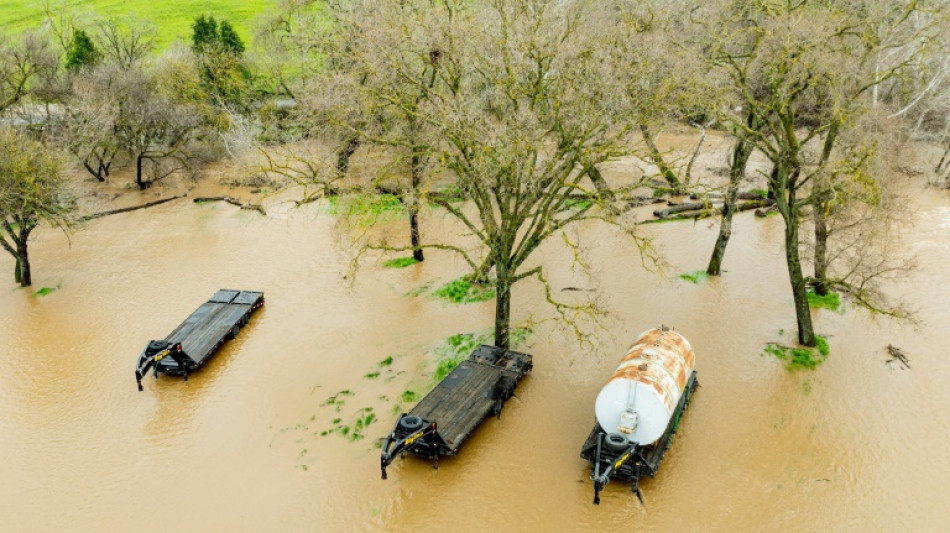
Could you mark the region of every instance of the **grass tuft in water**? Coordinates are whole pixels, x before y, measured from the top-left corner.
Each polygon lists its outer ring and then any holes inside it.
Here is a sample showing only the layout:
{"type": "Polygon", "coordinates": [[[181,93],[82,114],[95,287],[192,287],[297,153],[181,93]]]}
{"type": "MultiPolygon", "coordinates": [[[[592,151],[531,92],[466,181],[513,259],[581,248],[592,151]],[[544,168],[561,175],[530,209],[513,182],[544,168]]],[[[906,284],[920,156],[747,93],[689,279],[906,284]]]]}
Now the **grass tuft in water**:
{"type": "Polygon", "coordinates": [[[830,348],[826,339],[820,336],[816,336],[816,348],[802,347],[795,348],[777,343],[768,343],[764,349],[764,353],[771,355],[786,363],[786,367],[789,371],[808,370],[813,370],[825,361],[830,353],[830,348]]]}
{"type": "Polygon", "coordinates": [[[44,287],[39,290],[35,292],[35,295],[40,296],[45,296],[54,292],[59,288],[57,288],[44,287]]]}
{"type": "Polygon", "coordinates": [[[489,286],[473,283],[470,274],[451,281],[445,285],[434,291],[434,295],[454,303],[468,303],[479,302],[489,300],[495,297],[494,289],[489,286]]]}
{"type": "Polygon", "coordinates": [[[807,295],[810,308],[815,309],[821,308],[836,311],[842,310],[840,296],[838,293],[830,292],[823,296],[819,295],[812,290],[808,290],[807,295]]]}
{"type": "Polygon", "coordinates": [[[389,260],[384,262],[383,266],[387,268],[404,268],[420,262],[413,257],[409,256],[407,257],[401,257],[389,260]]]}
{"type": "Polygon", "coordinates": [[[695,284],[700,284],[708,279],[708,272],[701,270],[696,271],[684,273],[679,275],[680,278],[695,284]]]}

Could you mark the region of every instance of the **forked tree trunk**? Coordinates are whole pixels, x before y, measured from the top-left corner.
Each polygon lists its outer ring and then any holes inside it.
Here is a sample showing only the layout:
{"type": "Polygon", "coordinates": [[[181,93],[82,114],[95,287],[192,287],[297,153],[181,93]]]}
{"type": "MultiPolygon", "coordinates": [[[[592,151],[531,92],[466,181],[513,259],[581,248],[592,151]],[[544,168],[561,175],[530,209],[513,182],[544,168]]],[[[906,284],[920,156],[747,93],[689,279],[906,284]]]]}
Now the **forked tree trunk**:
{"type": "Polygon", "coordinates": [[[650,151],[651,158],[656,165],[662,176],[670,186],[674,193],[678,194],[683,192],[681,184],[675,173],[665,162],[655,142],[647,124],[640,124],[640,129],[644,140],[650,151]]]}
{"type": "Polygon", "coordinates": [[[816,346],[816,340],[807,295],[807,290],[801,264],[799,248],[799,230],[800,220],[796,203],[795,176],[782,176],[783,173],[797,173],[797,169],[787,167],[787,163],[778,163],[773,171],[775,177],[769,188],[775,188],[774,183],[788,183],[787,189],[776,191],[776,205],[785,222],[785,247],[787,268],[792,289],[798,329],[798,340],[801,345],[812,347],[816,346]]]}

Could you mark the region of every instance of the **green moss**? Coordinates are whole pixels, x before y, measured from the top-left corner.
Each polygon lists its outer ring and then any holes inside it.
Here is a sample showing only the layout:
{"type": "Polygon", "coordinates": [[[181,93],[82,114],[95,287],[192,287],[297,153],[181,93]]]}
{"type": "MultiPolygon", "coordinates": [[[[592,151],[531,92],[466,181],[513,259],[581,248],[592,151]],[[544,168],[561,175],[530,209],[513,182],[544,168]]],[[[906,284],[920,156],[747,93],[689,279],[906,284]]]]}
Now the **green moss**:
{"type": "Polygon", "coordinates": [[[708,279],[708,272],[701,270],[697,271],[684,273],[679,275],[680,278],[688,281],[695,284],[700,284],[708,279]]]}
{"type": "Polygon", "coordinates": [[[836,311],[841,310],[841,306],[840,295],[833,292],[829,292],[823,296],[819,295],[812,290],[808,290],[807,296],[810,308],[814,309],[821,308],[836,311]]]}
{"type": "Polygon", "coordinates": [[[413,257],[409,256],[410,257],[401,257],[389,260],[384,262],[383,266],[387,268],[404,268],[420,262],[413,257]]]}
{"type": "Polygon", "coordinates": [[[469,303],[489,300],[494,298],[495,294],[493,288],[483,285],[470,282],[472,277],[467,275],[460,278],[453,280],[436,290],[433,294],[454,303],[469,303]]]}

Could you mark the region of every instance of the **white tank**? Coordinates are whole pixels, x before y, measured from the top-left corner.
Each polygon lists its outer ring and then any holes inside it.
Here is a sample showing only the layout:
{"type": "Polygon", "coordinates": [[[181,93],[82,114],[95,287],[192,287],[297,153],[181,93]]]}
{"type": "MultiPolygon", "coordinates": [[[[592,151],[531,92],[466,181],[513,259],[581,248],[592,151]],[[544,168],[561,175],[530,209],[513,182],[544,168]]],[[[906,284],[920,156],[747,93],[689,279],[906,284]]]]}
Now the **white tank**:
{"type": "Polygon", "coordinates": [[[662,436],[679,401],[695,363],[694,353],[690,344],[684,337],[669,329],[662,326],[642,333],[633,344],[608,382],[598,395],[595,405],[596,419],[606,433],[618,433],[626,436],[629,442],[642,445],[652,444],[662,436]]]}

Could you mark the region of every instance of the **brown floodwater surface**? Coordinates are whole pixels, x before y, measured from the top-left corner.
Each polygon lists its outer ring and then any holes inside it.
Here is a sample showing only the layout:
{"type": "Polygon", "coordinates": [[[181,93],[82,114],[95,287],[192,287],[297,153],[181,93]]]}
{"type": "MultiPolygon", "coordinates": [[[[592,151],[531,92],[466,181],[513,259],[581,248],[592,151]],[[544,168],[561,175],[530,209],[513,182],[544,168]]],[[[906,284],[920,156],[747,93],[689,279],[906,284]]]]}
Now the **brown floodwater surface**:
{"type": "MultiPolygon", "coordinates": [[[[389,431],[404,390],[424,390],[434,367],[433,348],[453,333],[483,331],[491,325],[493,302],[457,305],[406,293],[426,284],[436,286],[463,273],[465,266],[449,255],[432,252],[424,264],[389,270],[369,260],[353,283],[346,276],[351,255],[332,216],[314,211],[273,211],[268,218],[221,203],[197,205],[185,200],[93,221],[69,238],[43,227],[31,243],[35,285],[31,291],[13,287],[11,257],[0,253],[0,419],[0,531],[630,531],[940,531],[950,529],[950,416],[950,364],[945,351],[950,342],[950,197],[921,189],[913,200],[916,224],[903,239],[905,253],[918,255],[920,268],[887,288],[916,307],[924,324],[916,330],[847,306],[844,312],[815,311],[816,329],[829,338],[832,354],[817,370],[791,373],[761,349],[768,341],[790,342],[795,320],[781,248],[781,219],[738,215],[722,277],[695,286],[676,275],[704,268],[718,228],[711,222],[644,225],[661,246],[669,265],[663,278],[642,268],[637,251],[609,229],[591,224],[575,230],[593,268],[590,279],[570,266],[570,253],[552,241],[536,257],[563,298],[594,296],[610,312],[593,348],[578,346],[558,324],[541,322],[522,349],[535,355],[535,368],[497,419],[486,420],[455,458],[443,459],[438,470],[413,456],[393,463],[388,481],[380,481],[377,439],[389,431]],[[701,386],[655,479],[643,481],[644,508],[624,483],[612,483],[594,507],[588,469],[578,452],[594,422],[594,399],[637,333],[662,323],[676,327],[694,346],[701,386]],[[218,288],[263,290],[268,303],[241,333],[186,382],[165,376],[144,381],[145,392],[137,392],[132,368],[147,340],[163,337],[218,288]],[[377,418],[356,442],[327,429],[353,423],[359,410],[370,406],[377,418]],[[888,343],[907,351],[912,370],[885,363],[888,343]],[[58,288],[46,296],[33,295],[41,287],[58,288]],[[567,287],[591,288],[596,292],[559,291],[567,287]],[[345,402],[323,406],[332,395],[345,402]]],[[[539,284],[528,280],[514,289],[514,314],[517,321],[550,318],[539,284]]],[[[463,233],[435,211],[424,220],[423,232],[463,233]]]]}

